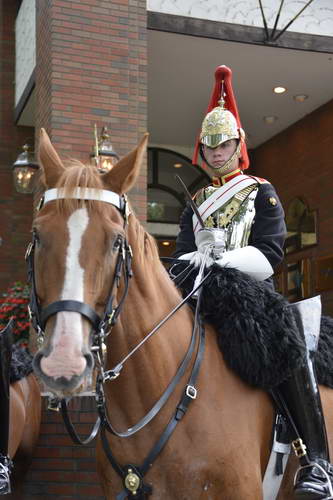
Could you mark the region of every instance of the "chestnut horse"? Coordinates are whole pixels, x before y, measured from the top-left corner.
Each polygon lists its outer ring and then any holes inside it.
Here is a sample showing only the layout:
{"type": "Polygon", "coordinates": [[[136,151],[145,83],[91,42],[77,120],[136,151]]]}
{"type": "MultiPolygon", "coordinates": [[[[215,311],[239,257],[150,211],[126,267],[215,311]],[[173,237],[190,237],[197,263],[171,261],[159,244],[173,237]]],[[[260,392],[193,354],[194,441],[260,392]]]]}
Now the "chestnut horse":
{"type": "MultiPolygon", "coordinates": [[[[2,429],[4,441],[8,441],[8,455],[13,462],[13,467],[10,477],[11,489],[12,493],[7,495],[6,498],[16,500],[21,500],[23,497],[23,485],[26,474],[30,466],[39,435],[41,415],[41,398],[40,387],[34,374],[30,374],[10,384],[9,389],[9,405],[7,403],[6,390],[3,396],[6,400],[2,402],[2,409],[4,421],[1,423],[7,427],[2,429]],[[9,427],[6,425],[8,406],[9,406],[9,427]]],[[[9,337],[10,324],[6,329],[0,332],[2,349],[11,349],[11,341],[9,337]],[[7,336],[6,340],[2,337],[7,336]]],[[[2,372],[2,387],[6,386],[9,382],[9,369],[6,373],[2,372]]],[[[5,365],[5,353],[2,353],[2,361],[5,365]]]]}
{"type": "MultiPolygon", "coordinates": [[[[134,186],[146,151],[147,134],[135,150],[119,161],[109,173],[101,175],[90,166],[85,166],[78,162],[65,167],[46,134],[42,129],[40,140],[40,158],[48,189],[44,203],[34,221],[34,270],[37,305],[42,318],[39,327],[44,333],[44,344],[34,358],[34,371],[57,397],[69,397],[84,390],[92,375],[93,362],[91,326],[95,324],[95,312],[102,318],[111,294],[117,318],[110,334],[105,339],[107,349],[105,365],[108,370],[112,368],[113,379],[105,382],[105,397],[109,415],[116,428],[131,430],[136,422],[144,416],[159,398],[175,375],[191,341],[194,315],[188,306],[181,307],[148,341],[138,345],[144,338],[183,299],[160,262],[156,242],[143,228],[133,213],[125,209],[126,199],[123,195],[134,186]],[[119,248],[126,249],[127,242],[132,248],[132,276],[125,301],[126,284],[123,275],[119,279],[119,248]]],[[[144,479],[152,486],[152,498],[162,500],[192,499],[258,500],[262,498],[262,479],[269,456],[274,409],[269,396],[264,392],[250,387],[227,367],[218,347],[214,330],[206,324],[206,349],[196,384],[197,396],[150,466],[144,479]]],[[[166,404],[149,423],[137,433],[126,439],[106,435],[114,460],[119,464],[142,464],[172,417],[184,391],[192,367],[188,366],[166,404]]],[[[127,498],[128,491],[117,496],[125,487],[106,455],[100,438],[97,447],[98,469],[106,499],[127,498]]],[[[289,498],[287,483],[283,499],[289,498]]]]}

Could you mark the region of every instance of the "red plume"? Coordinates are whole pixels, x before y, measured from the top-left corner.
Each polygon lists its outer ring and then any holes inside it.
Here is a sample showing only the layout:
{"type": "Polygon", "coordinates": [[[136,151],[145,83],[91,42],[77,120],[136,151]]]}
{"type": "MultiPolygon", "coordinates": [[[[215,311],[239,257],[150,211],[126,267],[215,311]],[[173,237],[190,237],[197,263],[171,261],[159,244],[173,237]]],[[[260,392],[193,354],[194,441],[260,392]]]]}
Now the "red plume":
{"type": "MultiPolygon", "coordinates": [[[[215,83],[206,113],[207,114],[220,104],[217,103],[220,100],[222,91],[222,82],[223,80],[224,96],[225,103],[224,107],[234,115],[237,121],[238,129],[242,128],[235,98],[232,87],[232,73],[231,69],[224,65],[216,67],[215,74],[215,83]]],[[[247,169],[249,165],[249,160],[245,142],[243,142],[241,149],[241,156],[240,161],[242,170],[247,169]]],[[[192,160],[192,164],[197,164],[200,141],[198,135],[192,160]]]]}

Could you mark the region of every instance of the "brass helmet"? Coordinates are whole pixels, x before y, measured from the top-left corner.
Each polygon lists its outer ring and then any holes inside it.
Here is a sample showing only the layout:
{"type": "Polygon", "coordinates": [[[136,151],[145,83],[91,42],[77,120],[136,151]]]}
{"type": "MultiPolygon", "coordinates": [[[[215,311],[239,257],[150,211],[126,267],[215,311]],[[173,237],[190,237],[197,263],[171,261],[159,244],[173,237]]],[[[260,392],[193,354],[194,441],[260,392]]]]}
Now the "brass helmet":
{"type": "Polygon", "coordinates": [[[198,151],[204,145],[214,148],[227,141],[233,139],[239,140],[240,160],[240,165],[243,170],[249,167],[249,161],[245,141],[245,134],[241,126],[240,120],[231,82],[232,78],[232,73],[231,69],[223,65],[216,68],[215,75],[215,84],[206,115],[203,121],[201,130],[193,158],[193,163],[197,163],[198,151]]]}

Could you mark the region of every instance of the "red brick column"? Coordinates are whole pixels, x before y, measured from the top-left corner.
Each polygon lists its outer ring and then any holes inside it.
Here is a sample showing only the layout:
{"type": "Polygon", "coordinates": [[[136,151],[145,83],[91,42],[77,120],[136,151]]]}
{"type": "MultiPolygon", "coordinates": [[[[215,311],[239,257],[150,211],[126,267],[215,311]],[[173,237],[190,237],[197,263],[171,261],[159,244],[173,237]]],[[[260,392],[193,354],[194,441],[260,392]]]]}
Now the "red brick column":
{"type": "Polygon", "coordinates": [[[14,28],[19,2],[13,1],[0,0],[0,130],[0,236],[2,241],[0,247],[0,293],[4,292],[10,283],[16,280],[26,281],[26,268],[24,258],[25,249],[30,237],[32,206],[32,195],[17,194],[13,184],[11,167],[17,156],[22,150],[22,146],[28,137],[33,139],[34,131],[28,127],[17,127],[14,123],[14,97],[15,65],[15,37],[14,28]]]}
{"type": "MultiPolygon", "coordinates": [[[[42,126],[46,128],[61,156],[75,157],[87,162],[93,146],[93,127],[96,122],[99,130],[104,125],[108,125],[114,150],[121,156],[133,149],[146,128],[147,116],[147,54],[146,31],[146,2],[142,0],[115,0],[111,2],[100,0],[48,0],[37,0],[37,66],[36,70],[37,110],[36,129],[42,126]]],[[[132,194],[131,199],[140,218],[145,221],[146,203],[146,173],[144,170],[132,194]]]]}

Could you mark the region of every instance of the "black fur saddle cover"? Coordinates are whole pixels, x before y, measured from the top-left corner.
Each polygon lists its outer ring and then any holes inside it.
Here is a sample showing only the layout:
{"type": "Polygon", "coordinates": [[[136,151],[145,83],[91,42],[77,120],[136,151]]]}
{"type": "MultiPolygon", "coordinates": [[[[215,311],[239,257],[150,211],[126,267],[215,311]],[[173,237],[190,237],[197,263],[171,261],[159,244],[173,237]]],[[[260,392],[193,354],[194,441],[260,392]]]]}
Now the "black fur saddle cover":
{"type": "Polygon", "coordinates": [[[33,371],[32,366],[32,355],[25,349],[16,344],[13,344],[12,349],[12,356],[10,368],[10,383],[16,382],[29,375],[33,371]]]}
{"type": "MultiPolygon", "coordinates": [[[[292,372],[304,363],[306,355],[305,341],[298,329],[291,309],[286,299],[272,289],[268,283],[254,280],[245,274],[233,269],[222,269],[216,265],[211,268],[212,272],[203,285],[201,311],[204,320],[212,324],[217,332],[219,345],[227,364],[244,380],[251,385],[268,390],[273,388],[291,376],[292,372]]],[[[315,360],[318,382],[333,388],[333,318],[322,317],[320,338],[315,360]]],[[[187,294],[192,290],[197,271],[193,271],[181,285],[183,292],[187,294]]],[[[184,268],[183,263],[176,266],[180,273],[184,268]]]]}

